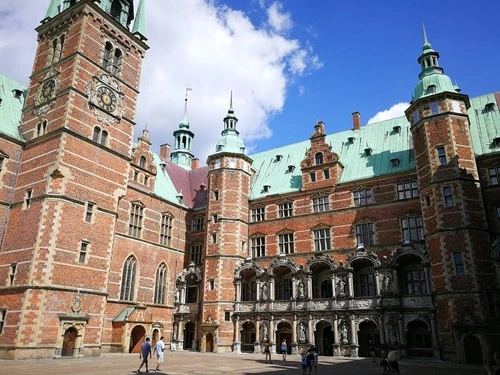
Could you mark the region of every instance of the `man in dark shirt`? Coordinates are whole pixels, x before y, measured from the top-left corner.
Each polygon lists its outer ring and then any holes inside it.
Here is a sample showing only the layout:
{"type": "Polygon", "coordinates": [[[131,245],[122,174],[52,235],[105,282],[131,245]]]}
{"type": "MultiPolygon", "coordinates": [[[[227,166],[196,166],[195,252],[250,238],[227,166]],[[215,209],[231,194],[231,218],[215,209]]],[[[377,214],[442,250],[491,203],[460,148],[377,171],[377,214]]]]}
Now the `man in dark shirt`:
{"type": "Polygon", "coordinates": [[[142,358],[142,361],[140,366],[138,370],[136,371],[141,374],[141,368],[142,368],[144,364],[146,368],[146,372],[149,372],[148,367],[148,357],[151,358],[152,356],[151,348],[150,339],[149,337],[146,337],[146,341],[141,345],[141,349],[140,358],[142,358]]]}
{"type": "Polygon", "coordinates": [[[389,351],[387,358],[382,360],[380,364],[380,370],[379,374],[382,375],[396,374],[399,375],[400,373],[398,361],[399,361],[399,353],[396,351],[391,351],[390,353],[389,351]]]}

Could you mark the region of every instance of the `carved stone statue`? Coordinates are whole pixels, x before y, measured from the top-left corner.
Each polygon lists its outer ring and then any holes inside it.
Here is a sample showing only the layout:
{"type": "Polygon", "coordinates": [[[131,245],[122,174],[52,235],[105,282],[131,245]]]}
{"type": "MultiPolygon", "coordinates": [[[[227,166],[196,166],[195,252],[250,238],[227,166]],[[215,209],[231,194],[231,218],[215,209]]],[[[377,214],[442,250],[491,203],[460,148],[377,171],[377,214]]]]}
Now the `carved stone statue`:
{"type": "Polygon", "coordinates": [[[304,324],[305,323],[300,322],[298,328],[299,338],[299,342],[306,342],[306,328],[304,324]]]}
{"type": "Polygon", "coordinates": [[[176,286],[174,294],[174,301],[175,303],[179,303],[180,301],[180,292],[178,288],[176,286]]]}
{"type": "Polygon", "coordinates": [[[262,290],[261,297],[262,295],[262,300],[267,300],[269,297],[268,291],[268,287],[266,282],[263,282],[262,286],[262,290]]]}
{"type": "Polygon", "coordinates": [[[261,327],[261,337],[263,341],[268,341],[269,337],[268,336],[268,331],[267,324],[265,323],[263,323],[261,327]]]}
{"type": "Polygon", "coordinates": [[[337,283],[337,294],[342,296],[347,294],[345,289],[346,283],[344,280],[344,279],[340,278],[337,283]]]}
{"type": "Polygon", "coordinates": [[[386,293],[390,293],[391,291],[391,284],[392,280],[389,274],[385,274],[383,280],[383,291],[386,293]]]}
{"type": "Polygon", "coordinates": [[[298,294],[298,298],[304,298],[305,294],[304,293],[304,285],[301,280],[298,284],[297,292],[298,294]]]}
{"type": "Polygon", "coordinates": [[[348,327],[345,321],[342,323],[341,330],[341,342],[344,344],[348,343],[348,327]]]}
{"type": "Polygon", "coordinates": [[[174,324],[173,329],[173,340],[177,340],[177,336],[178,328],[177,324],[174,324]]]}
{"type": "Polygon", "coordinates": [[[398,341],[397,338],[397,333],[395,323],[390,323],[388,326],[389,333],[389,337],[390,343],[395,343],[398,341]]]}

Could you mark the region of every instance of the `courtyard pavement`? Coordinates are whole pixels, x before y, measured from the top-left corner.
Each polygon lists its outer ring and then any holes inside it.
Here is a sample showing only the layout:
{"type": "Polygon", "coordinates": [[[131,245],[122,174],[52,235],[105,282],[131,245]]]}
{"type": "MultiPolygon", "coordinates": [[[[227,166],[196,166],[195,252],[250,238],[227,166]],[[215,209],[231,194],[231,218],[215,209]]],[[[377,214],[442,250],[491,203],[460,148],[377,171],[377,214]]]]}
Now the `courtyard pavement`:
{"type": "MultiPolygon", "coordinates": [[[[280,355],[273,356],[273,364],[266,364],[263,355],[257,354],[220,354],[183,351],[176,352],[165,352],[165,361],[162,365],[161,371],[154,371],[156,362],[154,356],[150,361],[150,373],[161,375],[181,375],[185,374],[200,375],[240,375],[253,374],[276,375],[302,375],[299,355],[289,355],[287,361],[283,362],[280,355]]],[[[16,361],[0,360],[0,375],[84,375],[128,375],[135,374],[140,363],[139,354],[115,354],[107,353],[97,357],[87,357],[83,358],[23,360],[16,361]]],[[[401,360],[400,365],[402,375],[484,375],[486,370],[481,366],[454,364],[441,361],[419,359],[421,360],[401,360]]],[[[379,374],[379,358],[375,364],[369,359],[355,359],[319,356],[318,375],[335,374],[343,375],[360,374],[379,374]]],[[[145,373],[144,366],[141,373],[145,373]]]]}

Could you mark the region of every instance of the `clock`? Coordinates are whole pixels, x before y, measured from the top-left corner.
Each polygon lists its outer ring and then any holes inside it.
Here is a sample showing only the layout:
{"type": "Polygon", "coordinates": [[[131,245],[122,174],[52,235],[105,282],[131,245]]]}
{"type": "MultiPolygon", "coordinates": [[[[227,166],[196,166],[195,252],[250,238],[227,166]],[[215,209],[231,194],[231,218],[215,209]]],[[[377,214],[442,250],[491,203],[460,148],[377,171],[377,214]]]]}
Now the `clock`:
{"type": "Polygon", "coordinates": [[[56,83],[54,79],[50,79],[43,83],[39,96],[39,101],[42,103],[52,98],[55,91],[56,85],[56,83]]]}
{"type": "Polygon", "coordinates": [[[100,107],[109,112],[112,113],[117,109],[117,98],[113,90],[106,86],[102,86],[97,89],[97,103],[100,107]]]}

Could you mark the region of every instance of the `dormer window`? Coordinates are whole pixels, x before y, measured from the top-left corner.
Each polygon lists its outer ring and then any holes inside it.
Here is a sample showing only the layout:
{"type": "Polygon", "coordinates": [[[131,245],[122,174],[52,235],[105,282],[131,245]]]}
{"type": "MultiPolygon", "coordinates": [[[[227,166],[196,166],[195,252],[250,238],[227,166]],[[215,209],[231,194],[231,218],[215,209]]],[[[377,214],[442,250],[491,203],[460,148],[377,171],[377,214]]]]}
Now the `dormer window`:
{"type": "Polygon", "coordinates": [[[120,22],[121,15],[122,11],[122,7],[120,2],[119,0],[115,0],[114,2],[113,0],[111,7],[110,14],[113,18],[119,22],[120,22]]]}
{"type": "Polygon", "coordinates": [[[295,170],[295,165],[288,165],[288,172],[291,173],[295,170]]]}
{"type": "Polygon", "coordinates": [[[145,167],[146,169],[146,158],[143,156],[141,156],[139,162],[139,166],[144,169],[145,167]]]}
{"type": "Polygon", "coordinates": [[[348,143],[352,144],[353,142],[354,144],[355,137],[348,137],[348,143]]]}
{"type": "Polygon", "coordinates": [[[399,134],[401,130],[401,127],[398,125],[397,125],[393,127],[393,133],[395,134],[399,134]]]}
{"type": "Polygon", "coordinates": [[[393,168],[395,168],[399,167],[400,161],[398,158],[394,158],[390,160],[391,166],[393,168]]]}
{"type": "Polygon", "coordinates": [[[277,154],[276,157],[276,161],[278,162],[282,160],[283,156],[279,154],[277,154]]]}
{"type": "Polygon", "coordinates": [[[429,94],[435,94],[436,92],[436,86],[434,85],[429,85],[427,88],[426,93],[429,94]]]}
{"type": "Polygon", "coordinates": [[[321,153],[316,153],[315,158],[315,163],[316,165],[320,165],[323,164],[323,154],[321,153]]]}
{"type": "Polygon", "coordinates": [[[490,102],[485,105],[484,111],[487,112],[491,112],[495,110],[495,104],[490,102]]]}
{"type": "Polygon", "coordinates": [[[372,155],[372,151],[374,151],[369,147],[368,147],[364,149],[365,155],[366,156],[370,156],[372,155]]]}
{"type": "Polygon", "coordinates": [[[495,139],[494,137],[493,144],[495,148],[500,148],[500,137],[496,137],[495,139]]]}
{"type": "Polygon", "coordinates": [[[21,99],[23,91],[18,89],[16,89],[12,90],[15,100],[16,99],[21,99]]]}
{"type": "Polygon", "coordinates": [[[263,191],[264,193],[268,193],[270,190],[271,186],[267,184],[266,183],[263,187],[263,191]]]}

